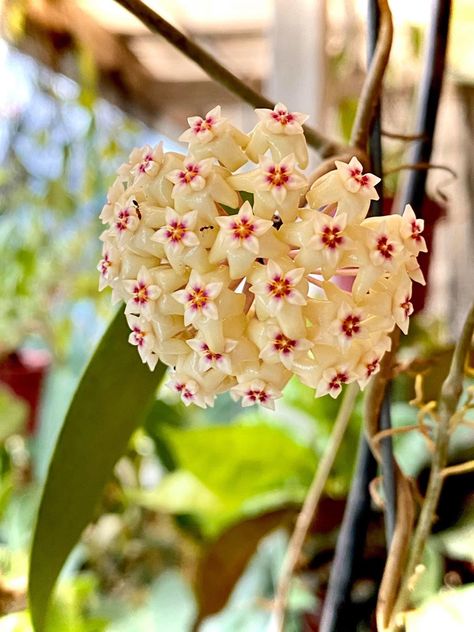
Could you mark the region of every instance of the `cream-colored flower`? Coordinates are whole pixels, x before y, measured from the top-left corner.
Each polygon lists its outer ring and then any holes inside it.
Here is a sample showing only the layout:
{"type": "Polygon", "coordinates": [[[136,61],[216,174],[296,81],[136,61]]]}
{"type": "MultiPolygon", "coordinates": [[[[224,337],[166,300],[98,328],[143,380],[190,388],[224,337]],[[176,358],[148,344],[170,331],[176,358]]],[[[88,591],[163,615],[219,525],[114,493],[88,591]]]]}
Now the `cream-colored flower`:
{"type": "Polygon", "coordinates": [[[203,117],[188,118],[190,127],[180,138],[189,144],[189,156],[147,146],[133,151],[111,187],[99,218],[107,225],[100,238],[103,243],[99,288],[112,287],[112,302],[123,302],[130,329],[129,342],[136,347],[141,358],[153,371],[159,361],[172,368],[170,385],[186,405],[212,406],[217,395],[227,391],[244,406],[259,404],[272,408],[293,375],[316,391],[316,396],[338,396],[344,385],[356,381],[362,389],[379,369],[384,354],[391,348],[390,333],[396,325],[407,333],[412,310],[412,281],[425,282],[416,256],[427,249],[422,234],[423,224],[408,205],[402,215],[366,218],[371,200],[377,199],[377,177],[365,173],[355,157],[347,164],[337,161],[335,169],[316,181],[307,195],[311,209],[300,206],[308,181],[295,165],[306,166],[307,150],[302,126],[306,117],[279,104],[272,110],[257,110],[260,121],[249,137],[222,118],[219,106],[203,117]],[[256,169],[234,173],[247,162],[247,156],[259,165],[256,169]]]}
{"type": "Polygon", "coordinates": [[[180,141],[189,142],[189,152],[199,160],[210,157],[217,158],[221,164],[231,170],[236,170],[248,161],[244,150],[249,140],[248,136],[230,124],[227,119],[221,117],[221,107],[217,106],[207,113],[204,118],[197,116],[188,118],[189,128],[179,137],[180,141]]]}
{"type": "Polygon", "coordinates": [[[142,315],[150,320],[153,315],[153,309],[157,300],[161,294],[161,288],[156,284],[151,272],[146,267],[142,266],[139,271],[136,279],[123,281],[123,286],[125,290],[131,298],[127,301],[126,310],[126,314],[133,314],[142,315]]]}
{"type": "Polygon", "coordinates": [[[270,384],[258,379],[255,379],[240,383],[233,387],[230,392],[232,397],[236,402],[240,397],[242,407],[246,407],[258,404],[273,410],[275,407],[275,400],[281,396],[281,392],[275,388],[270,384]]]}
{"type": "Polygon", "coordinates": [[[346,213],[349,221],[357,223],[363,219],[367,213],[371,200],[380,199],[374,187],[381,179],[371,174],[362,174],[362,165],[354,156],[348,164],[335,160],[336,170],[327,173],[316,181],[312,186],[306,197],[311,207],[317,209],[332,204],[337,204],[337,213],[346,213]]]}
{"type": "Polygon", "coordinates": [[[250,141],[246,148],[247,154],[252,161],[257,163],[261,155],[263,155],[270,149],[273,160],[278,161],[290,153],[294,153],[300,167],[304,169],[308,163],[308,152],[302,126],[307,119],[307,115],[296,112],[289,112],[285,104],[277,103],[273,110],[263,108],[255,110],[260,121],[250,135],[250,141]]]}
{"type": "Polygon", "coordinates": [[[193,271],[185,289],[173,292],[173,297],[177,301],[185,306],[184,317],[185,326],[204,320],[218,320],[218,311],[214,299],[216,299],[223,287],[222,282],[216,282],[206,283],[199,274],[193,271]]]}

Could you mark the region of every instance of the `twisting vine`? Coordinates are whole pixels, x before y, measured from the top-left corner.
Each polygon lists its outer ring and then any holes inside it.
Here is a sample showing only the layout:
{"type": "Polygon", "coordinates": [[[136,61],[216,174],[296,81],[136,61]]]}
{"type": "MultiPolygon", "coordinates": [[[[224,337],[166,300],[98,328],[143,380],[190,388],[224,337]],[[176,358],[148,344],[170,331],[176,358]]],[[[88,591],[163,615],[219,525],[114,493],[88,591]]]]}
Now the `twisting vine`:
{"type": "Polygon", "coordinates": [[[403,612],[408,603],[412,581],[416,568],[421,561],[426,542],[430,533],[443,483],[449,468],[445,468],[447,462],[452,420],[455,415],[463,389],[464,367],[467,354],[470,350],[474,329],[474,301],[465,321],[461,335],[456,345],[453,356],[449,373],[442,387],[438,407],[438,421],[435,431],[435,443],[427,491],[413,539],[410,554],[403,577],[400,589],[391,618],[391,629],[398,625],[397,614],[403,612]]]}

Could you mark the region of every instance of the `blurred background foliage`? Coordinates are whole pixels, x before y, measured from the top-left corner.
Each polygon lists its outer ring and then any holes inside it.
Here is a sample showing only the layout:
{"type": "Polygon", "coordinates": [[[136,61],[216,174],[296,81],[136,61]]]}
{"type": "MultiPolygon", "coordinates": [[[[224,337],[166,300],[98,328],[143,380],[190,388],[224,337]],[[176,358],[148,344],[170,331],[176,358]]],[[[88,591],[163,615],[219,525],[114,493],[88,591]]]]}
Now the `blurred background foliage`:
{"type": "MultiPolygon", "coordinates": [[[[252,407],[244,411],[224,395],[210,411],[187,409],[163,390],[117,465],[93,520],[64,569],[49,623],[51,632],[162,632],[184,632],[199,628],[202,632],[261,632],[269,624],[271,600],[292,524],[311,481],[316,466],[327,445],[338,404],[329,398],[315,400],[312,391],[294,380],[274,413],[252,407]]],[[[114,172],[133,147],[163,139],[168,150],[177,147],[165,136],[102,98],[98,66],[89,49],[79,44],[73,48],[74,79],[52,71],[0,39],[3,91],[9,98],[0,98],[0,253],[0,632],[29,632],[31,628],[25,599],[28,558],[33,522],[54,441],[79,374],[112,313],[108,296],[98,295],[96,267],[100,249],[98,213],[114,172]]],[[[413,613],[408,631],[464,630],[474,583],[474,500],[471,474],[448,480],[441,502],[438,522],[426,555],[426,571],[418,586],[415,601],[421,608],[413,613]]],[[[318,605],[324,597],[334,546],[353,472],[362,419],[360,401],[331,475],[291,595],[287,631],[317,630],[318,605]]],[[[408,403],[414,396],[414,376],[423,372],[426,400],[434,398],[447,371],[452,348],[446,316],[429,310],[419,316],[402,346],[401,361],[407,370],[394,381],[393,425],[412,425],[416,412],[408,403]]],[[[371,630],[373,607],[385,557],[384,531],[380,510],[373,506],[363,570],[353,588],[354,631],[371,630]]],[[[394,439],[397,458],[423,491],[430,452],[420,434],[408,433],[394,439]]],[[[354,49],[361,41],[360,31],[352,47],[337,31],[329,39],[327,75],[337,83],[351,75],[356,65],[354,49]]],[[[347,137],[355,111],[357,84],[352,93],[339,95],[325,116],[335,133],[347,137]]],[[[474,458],[474,431],[460,427],[453,438],[453,460],[474,458]]],[[[14,2],[7,26],[16,39],[25,31],[25,13],[14,2]]],[[[407,34],[414,66],[419,68],[422,28],[411,24],[407,34]]],[[[389,91],[398,83],[410,98],[415,85],[400,81],[400,65],[392,67],[389,91]]],[[[388,162],[395,165],[404,155],[399,143],[388,141],[388,162]]],[[[396,126],[399,116],[388,105],[389,122],[396,126]]],[[[453,70],[462,74],[464,67],[457,54],[453,70]]],[[[396,176],[390,176],[388,188],[394,190],[396,176]]],[[[178,105],[192,115],[186,102],[178,105]]]]}

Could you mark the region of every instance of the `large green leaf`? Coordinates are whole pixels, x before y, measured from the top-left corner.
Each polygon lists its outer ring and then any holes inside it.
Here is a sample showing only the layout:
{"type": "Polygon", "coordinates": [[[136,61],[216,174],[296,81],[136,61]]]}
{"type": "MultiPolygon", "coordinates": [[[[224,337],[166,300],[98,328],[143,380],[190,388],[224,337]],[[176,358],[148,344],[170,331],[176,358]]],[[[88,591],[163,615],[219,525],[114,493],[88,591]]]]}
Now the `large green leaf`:
{"type": "Polygon", "coordinates": [[[213,537],[220,533],[222,529],[243,518],[258,515],[266,511],[302,501],[312,480],[317,461],[315,453],[308,447],[297,442],[282,428],[263,422],[248,423],[236,421],[228,426],[212,426],[188,428],[166,428],[164,434],[178,471],[166,476],[159,487],[151,493],[147,499],[151,506],[155,495],[157,508],[168,511],[176,511],[176,498],[179,494],[182,502],[179,510],[195,515],[200,519],[202,532],[207,536],[213,537]],[[207,491],[198,498],[198,484],[207,491]],[[183,471],[193,476],[184,476],[183,471]],[[187,493],[182,493],[186,485],[187,493]]]}
{"type": "Polygon", "coordinates": [[[39,632],[44,629],[48,602],[59,573],[68,555],[91,518],[115,463],[125,450],[131,434],[144,418],[165,368],[159,364],[153,373],[140,362],[135,349],[127,343],[128,331],[124,315],[117,314],[100,342],[81,379],[66,416],[53,453],[39,509],[32,550],[29,588],[30,608],[35,630],[39,632]]]}

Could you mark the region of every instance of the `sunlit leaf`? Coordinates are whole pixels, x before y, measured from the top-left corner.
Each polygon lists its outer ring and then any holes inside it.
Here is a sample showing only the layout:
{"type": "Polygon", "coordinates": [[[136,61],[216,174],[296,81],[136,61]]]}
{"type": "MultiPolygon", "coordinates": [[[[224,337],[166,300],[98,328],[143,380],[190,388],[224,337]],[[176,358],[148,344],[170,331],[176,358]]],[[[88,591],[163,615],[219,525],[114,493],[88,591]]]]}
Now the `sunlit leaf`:
{"type": "Polygon", "coordinates": [[[67,413],[53,453],[39,509],[32,550],[30,576],[30,607],[35,628],[38,632],[44,629],[48,601],[61,568],[84,528],[90,520],[103,488],[117,460],[125,450],[131,434],[144,417],[165,369],[160,364],[153,373],[140,362],[135,350],[127,341],[127,325],[123,314],[117,314],[108,328],[82,377],[67,413]]]}
{"type": "MultiPolygon", "coordinates": [[[[298,443],[285,431],[281,428],[261,422],[252,424],[234,423],[227,426],[215,426],[188,428],[167,428],[165,435],[177,465],[180,469],[189,471],[209,490],[218,498],[221,504],[217,511],[209,512],[202,526],[207,535],[214,536],[231,523],[246,516],[251,516],[283,506],[301,502],[311,481],[316,465],[316,456],[311,449],[298,443]]],[[[191,504],[188,511],[194,511],[191,504]]]]}
{"type": "Polygon", "coordinates": [[[406,632],[451,632],[465,632],[472,629],[472,604],[474,597],[474,583],[458,589],[452,589],[439,592],[436,596],[425,602],[423,606],[413,611],[408,612],[406,616],[406,632]]]}

